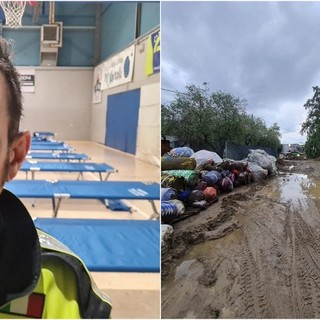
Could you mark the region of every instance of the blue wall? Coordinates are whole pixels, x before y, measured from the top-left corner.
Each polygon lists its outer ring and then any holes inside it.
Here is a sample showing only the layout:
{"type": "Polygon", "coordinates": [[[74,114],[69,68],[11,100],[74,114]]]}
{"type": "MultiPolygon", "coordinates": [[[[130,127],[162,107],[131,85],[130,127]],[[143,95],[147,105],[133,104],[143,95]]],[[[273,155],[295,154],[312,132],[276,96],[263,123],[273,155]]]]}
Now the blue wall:
{"type": "MultiPolygon", "coordinates": [[[[113,2],[111,3],[104,3],[101,17],[102,21],[101,40],[100,62],[123,49],[135,40],[136,20],[137,2],[113,2]]],[[[154,28],[160,25],[160,6],[159,2],[142,2],[141,17],[141,30],[140,35],[144,35],[154,28]]]]}
{"type": "MultiPolygon", "coordinates": [[[[84,2],[76,1],[55,1],[55,21],[62,21],[64,27],[63,34],[63,47],[59,49],[58,62],[58,66],[94,66],[95,31],[96,15],[96,4],[98,3],[102,6],[101,15],[101,33],[100,62],[120,51],[134,41],[135,37],[136,11],[137,2],[100,2],[88,1],[84,2]],[[72,28],[76,26],[81,28],[72,28]]],[[[40,25],[49,23],[49,1],[44,1],[40,13],[38,23],[32,23],[33,9],[27,3],[22,22],[23,26],[32,26],[28,28],[13,29],[3,28],[2,37],[14,40],[14,44],[13,48],[15,53],[14,60],[15,65],[20,66],[38,66],[40,57],[40,25]]],[[[141,21],[141,35],[145,34],[160,24],[160,2],[142,2],[141,21]]]]}
{"type": "Polygon", "coordinates": [[[143,35],[147,33],[155,27],[160,25],[160,7],[159,2],[144,2],[146,3],[142,3],[141,26],[141,35],[143,35]]]}
{"type": "Polygon", "coordinates": [[[128,3],[118,2],[114,2],[109,5],[104,5],[102,13],[101,43],[100,60],[104,60],[108,57],[126,47],[130,43],[134,40],[135,36],[135,25],[136,7],[136,3],[132,2],[128,3]]]}

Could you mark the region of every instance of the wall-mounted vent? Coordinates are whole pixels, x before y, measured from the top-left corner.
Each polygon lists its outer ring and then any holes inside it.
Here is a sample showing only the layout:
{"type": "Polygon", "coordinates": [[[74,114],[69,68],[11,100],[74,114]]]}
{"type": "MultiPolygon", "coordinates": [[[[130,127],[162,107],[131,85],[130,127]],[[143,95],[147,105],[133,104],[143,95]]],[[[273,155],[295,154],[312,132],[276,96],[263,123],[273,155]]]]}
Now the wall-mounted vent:
{"type": "Polygon", "coordinates": [[[53,24],[45,24],[41,26],[41,44],[57,47],[62,47],[62,31],[63,27],[62,22],[57,22],[53,24]]]}

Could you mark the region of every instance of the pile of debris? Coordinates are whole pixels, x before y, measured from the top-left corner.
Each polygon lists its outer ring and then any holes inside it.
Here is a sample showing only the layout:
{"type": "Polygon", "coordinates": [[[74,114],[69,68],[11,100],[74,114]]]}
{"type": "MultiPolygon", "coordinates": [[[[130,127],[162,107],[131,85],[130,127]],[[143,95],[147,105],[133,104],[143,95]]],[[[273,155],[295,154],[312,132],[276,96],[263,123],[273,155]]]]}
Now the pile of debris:
{"type": "Polygon", "coordinates": [[[284,154],[284,159],[287,160],[305,160],[307,159],[304,153],[294,152],[289,152],[284,154]]]}
{"type": "Polygon", "coordinates": [[[250,150],[245,160],[237,161],[230,159],[222,159],[217,153],[206,150],[202,150],[195,152],[190,148],[186,147],[180,147],[171,150],[162,156],[161,161],[161,217],[162,223],[172,223],[199,212],[218,200],[219,195],[223,193],[230,192],[235,188],[252,182],[264,180],[268,176],[276,174],[276,158],[259,149],[254,150],[250,150]]]}

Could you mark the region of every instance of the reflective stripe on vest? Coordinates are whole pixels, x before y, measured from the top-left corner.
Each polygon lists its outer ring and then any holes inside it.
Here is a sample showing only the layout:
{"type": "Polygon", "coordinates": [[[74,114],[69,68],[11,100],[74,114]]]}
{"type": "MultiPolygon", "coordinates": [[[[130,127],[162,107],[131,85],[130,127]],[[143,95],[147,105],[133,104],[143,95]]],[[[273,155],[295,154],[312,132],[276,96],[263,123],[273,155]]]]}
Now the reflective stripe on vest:
{"type": "Polygon", "coordinates": [[[37,229],[39,239],[41,247],[44,249],[61,252],[61,253],[65,253],[73,257],[78,260],[81,263],[91,282],[91,286],[93,291],[99,296],[107,303],[111,306],[111,299],[105,294],[99,290],[96,284],[93,280],[90,273],[81,259],[73,252],[66,246],[56,239],[41,230],[37,229]]]}
{"type": "Polygon", "coordinates": [[[38,230],[39,239],[42,249],[42,265],[40,278],[36,287],[32,293],[14,300],[0,308],[0,318],[35,318],[103,318],[105,319],[110,317],[111,309],[110,299],[99,290],[92,279],[88,271],[80,259],[66,247],[61,243],[47,234],[38,230]]]}

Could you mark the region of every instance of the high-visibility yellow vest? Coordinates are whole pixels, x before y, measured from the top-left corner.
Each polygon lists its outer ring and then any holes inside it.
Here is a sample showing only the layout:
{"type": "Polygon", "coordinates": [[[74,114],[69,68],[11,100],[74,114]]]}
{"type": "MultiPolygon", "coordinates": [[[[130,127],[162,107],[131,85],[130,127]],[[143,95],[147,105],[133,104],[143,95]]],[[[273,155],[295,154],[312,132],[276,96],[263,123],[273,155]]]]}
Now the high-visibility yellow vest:
{"type": "MultiPolygon", "coordinates": [[[[110,318],[111,306],[110,299],[99,290],[92,279],[89,272],[81,260],[65,246],[54,238],[39,230],[33,232],[32,228],[35,230],[32,220],[28,220],[24,215],[26,210],[19,200],[5,189],[0,196],[0,214],[3,221],[8,222],[8,246],[14,237],[13,235],[10,239],[10,234],[16,232],[12,223],[9,222],[15,219],[8,215],[4,214],[2,204],[6,203],[5,207],[15,199],[14,206],[15,212],[11,214],[15,216],[19,210],[19,218],[24,219],[22,224],[24,228],[31,228],[27,234],[31,242],[35,241],[32,252],[33,257],[29,259],[35,266],[31,265],[32,272],[28,272],[28,277],[22,277],[19,280],[19,269],[23,274],[24,268],[22,263],[20,267],[15,264],[13,254],[19,255],[19,248],[23,249],[24,246],[20,239],[17,244],[18,252],[7,253],[8,263],[11,263],[13,271],[17,276],[17,281],[23,282],[21,286],[11,286],[11,282],[7,285],[9,293],[0,289],[0,299],[5,299],[5,303],[0,306],[0,318],[4,318],[8,319],[13,318],[17,319],[22,318],[67,318],[71,319],[82,318],[110,318]],[[5,292],[5,298],[3,298],[3,291],[5,292]],[[25,278],[29,280],[24,283],[25,278]]],[[[8,276],[15,278],[8,269],[8,276]]],[[[30,251],[25,256],[25,261],[30,255],[30,251]]],[[[26,268],[31,264],[26,261],[26,268]]],[[[5,283],[5,278],[0,279],[5,283]]],[[[25,250],[29,250],[28,244],[25,250]]],[[[20,250],[22,257],[24,252],[20,250]]],[[[22,234],[26,230],[21,230],[22,234]]],[[[0,266],[0,275],[2,276],[0,266]]]]}

